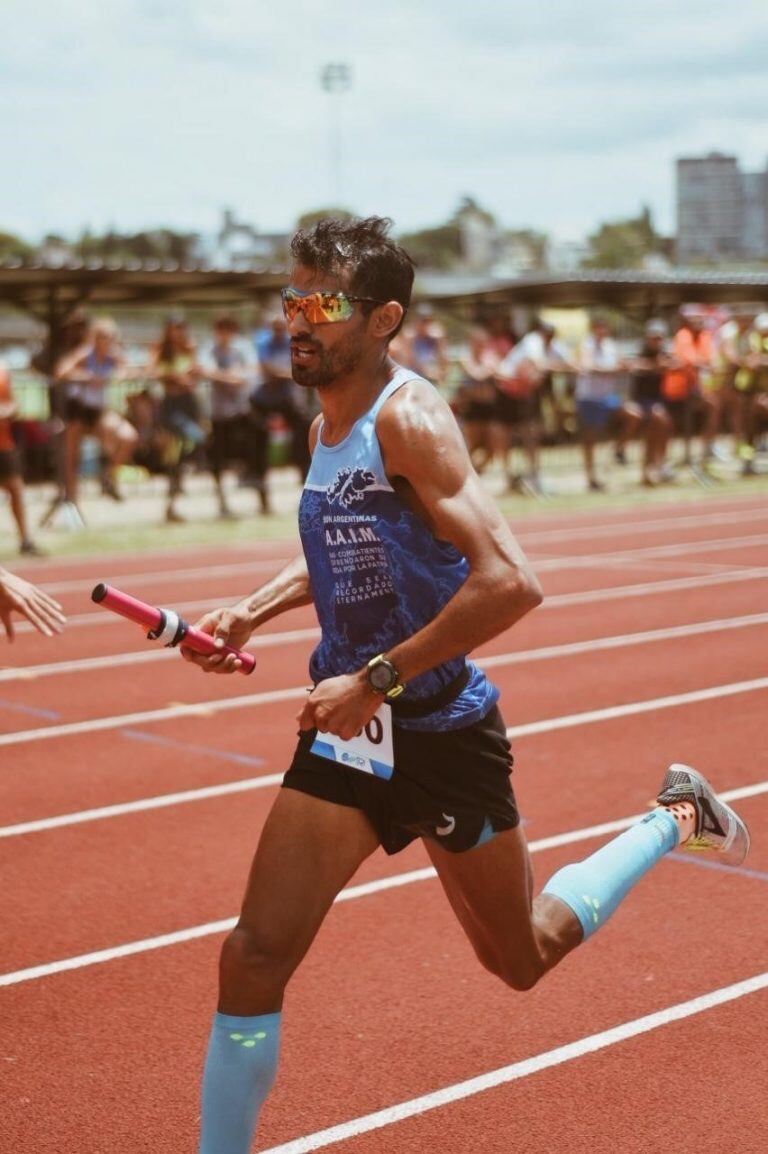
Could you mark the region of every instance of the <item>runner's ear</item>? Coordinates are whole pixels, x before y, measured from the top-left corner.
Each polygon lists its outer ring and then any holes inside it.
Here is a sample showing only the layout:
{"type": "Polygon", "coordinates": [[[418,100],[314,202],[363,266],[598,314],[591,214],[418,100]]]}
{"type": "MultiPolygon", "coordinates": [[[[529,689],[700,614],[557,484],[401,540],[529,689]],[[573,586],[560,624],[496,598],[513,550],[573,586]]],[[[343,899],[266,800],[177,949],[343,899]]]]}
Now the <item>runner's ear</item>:
{"type": "Polygon", "coordinates": [[[369,322],[371,334],[375,337],[385,339],[391,336],[400,324],[404,313],[403,305],[396,301],[390,301],[385,304],[375,308],[371,314],[369,322]]]}

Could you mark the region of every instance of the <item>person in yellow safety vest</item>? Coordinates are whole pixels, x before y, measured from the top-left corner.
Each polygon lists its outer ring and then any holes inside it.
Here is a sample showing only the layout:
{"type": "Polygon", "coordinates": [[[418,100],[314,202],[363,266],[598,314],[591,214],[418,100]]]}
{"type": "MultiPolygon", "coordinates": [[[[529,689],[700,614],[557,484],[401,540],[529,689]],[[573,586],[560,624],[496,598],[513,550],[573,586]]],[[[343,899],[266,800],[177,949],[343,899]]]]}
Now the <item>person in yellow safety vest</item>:
{"type": "MultiPolygon", "coordinates": [[[[743,389],[736,386],[736,378],[745,365],[745,360],[750,352],[750,337],[753,326],[753,313],[734,315],[716,332],[712,365],[714,378],[718,381],[721,400],[721,420],[724,426],[730,428],[733,435],[733,455],[739,457],[744,439],[743,426],[746,409],[743,389]]],[[[742,376],[738,384],[745,383],[742,376]]]]}
{"type": "Polygon", "coordinates": [[[739,428],[741,439],[739,454],[743,462],[743,472],[748,475],[755,473],[755,443],[759,433],[768,421],[768,311],[756,315],[751,330],[746,334],[745,349],[734,379],[734,386],[740,396],[740,415],[739,428]]]}

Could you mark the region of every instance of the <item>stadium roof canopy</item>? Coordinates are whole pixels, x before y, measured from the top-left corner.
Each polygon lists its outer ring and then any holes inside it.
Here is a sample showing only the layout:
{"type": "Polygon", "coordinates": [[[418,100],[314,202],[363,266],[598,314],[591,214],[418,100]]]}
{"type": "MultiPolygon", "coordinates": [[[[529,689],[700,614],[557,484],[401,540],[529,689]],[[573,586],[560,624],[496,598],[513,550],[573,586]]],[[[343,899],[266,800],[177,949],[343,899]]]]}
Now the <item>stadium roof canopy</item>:
{"type": "Polygon", "coordinates": [[[276,293],[285,281],[285,270],[276,268],[216,269],[200,265],[180,265],[173,262],[146,261],[104,262],[95,261],[58,263],[53,265],[0,261],[0,302],[14,306],[49,323],[55,323],[76,307],[84,304],[99,306],[173,304],[207,307],[262,298],[276,293]]]}
{"type": "MultiPolygon", "coordinates": [[[[56,329],[71,310],[79,305],[110,307],[168,305],[212,307],[272,297],[285,282],[285,268],[256,266],[243,269],[224,269],[159,261],[81,262],[67,261],[55,264],[28,264],[16,261],[0,262],[0,302],[19,308],[56,329]]],[[[632,270],[582,270],[571,273],[528,274],[506,280],[455,273],[419,273],[415,287],[415,298],[458,309],[468,315],[484,306],[577,307],[601,306],[646,315],[675,308],[684,303],[723,303],[768,302],[768,273],[728,273],[682,270],[651,272],[632,270]]]]}
{"type": "Polygon", "coordinates": [[[418,283],[419,295],[439,304],[477,308],[483,305],[516,305],[538,307],[612,307],[621,311],[647,314],[672,309],[686,303],[727,304],[768,302],[768,270],[761,273],[724,273],[682,269],[666,272],[648,272],[636,270],[581,270],[571,273],[525,274],[514,279],[502,280],[451,274],[426,273],[420,276],[418,283]]]}

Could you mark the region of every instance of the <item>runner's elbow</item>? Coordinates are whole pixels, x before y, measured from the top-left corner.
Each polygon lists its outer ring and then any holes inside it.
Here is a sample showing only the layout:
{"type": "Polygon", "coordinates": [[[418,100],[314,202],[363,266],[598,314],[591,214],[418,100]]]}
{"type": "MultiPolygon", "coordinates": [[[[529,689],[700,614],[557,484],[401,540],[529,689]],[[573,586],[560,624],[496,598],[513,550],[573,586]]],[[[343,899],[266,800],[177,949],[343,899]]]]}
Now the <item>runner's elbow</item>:
{"type": "Polygon", "coordinates": [[[526,568],[520,574],[521,596],[526,606],[526,612],[534,609],[542,603],[544,595],[542,587],[538,579],[532,570],[526,568]]]}
{"type": "Polygon", "coordinates": [[[543,601],[543,592],[540,584],[534,573],[528,568],[524,566],[513,566],[509,572],[507,577],[504,600],[508,608],[511,621],[517,620],[523,615],[536,608],[543,601]]]}

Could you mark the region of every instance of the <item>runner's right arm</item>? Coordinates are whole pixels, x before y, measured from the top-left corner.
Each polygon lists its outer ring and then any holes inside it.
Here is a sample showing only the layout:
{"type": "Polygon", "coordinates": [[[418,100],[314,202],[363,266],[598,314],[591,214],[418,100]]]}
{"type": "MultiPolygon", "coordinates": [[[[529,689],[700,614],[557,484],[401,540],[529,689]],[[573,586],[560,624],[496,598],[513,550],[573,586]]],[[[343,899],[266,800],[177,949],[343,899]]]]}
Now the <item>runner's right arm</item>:
{"type": "MultiPolygon", "coordinates": [[[[210,612],[194,623],[196,628],[213,636],[218,641],[238,649],[243,648],[255,630],[269,620],[288,610],[313,603],[305,557],[301,553],[287,564],[275,577],[231,607],[224,607],[210,612]]],[[[181,653],[186,660],[197,665],[206,672],[229,673],[236,671],[234,655],[205,657],[181,646],[181,653]]]]}

